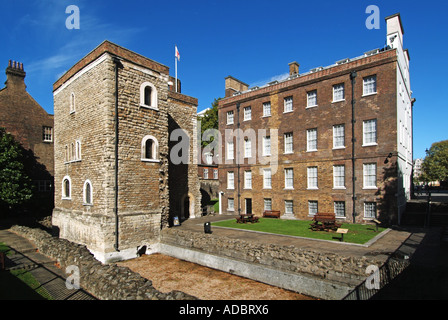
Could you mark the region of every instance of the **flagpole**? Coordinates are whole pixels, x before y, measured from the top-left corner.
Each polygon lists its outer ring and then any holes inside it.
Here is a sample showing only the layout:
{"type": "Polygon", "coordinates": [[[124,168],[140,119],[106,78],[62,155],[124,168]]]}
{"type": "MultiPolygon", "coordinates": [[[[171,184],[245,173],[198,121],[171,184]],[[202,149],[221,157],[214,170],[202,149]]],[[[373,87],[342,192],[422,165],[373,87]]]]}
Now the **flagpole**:
{"type": "Polygon", "coordinates": [[[179,91],[178,90],[177,73],[177,46],[175,46],[175,92],[179,91]]]}

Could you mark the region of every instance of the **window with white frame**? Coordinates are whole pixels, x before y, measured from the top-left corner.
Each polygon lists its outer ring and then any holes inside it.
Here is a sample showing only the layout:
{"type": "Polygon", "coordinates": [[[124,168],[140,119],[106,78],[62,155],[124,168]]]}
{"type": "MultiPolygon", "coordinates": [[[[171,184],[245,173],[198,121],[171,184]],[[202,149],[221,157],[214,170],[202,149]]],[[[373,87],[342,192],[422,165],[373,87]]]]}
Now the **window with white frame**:
{"type": "Polygon", "coordinates": [[[307,188],[310,189],[318,189],[318,176],[317,167],[308,167],[307,170],[307,188]]]}
{"type": "Polygon", "coordinates": [[[307,93],[307,107],[313,107],[317,106],[317,90],[314,90],[307,93]]]}
{"type": "Polygon", "coordinates": [[[376,210],[377,210],[375,202],[365,202],[364,205],[364,218],[369,219],[375,219],[376,217],[376,210]]]}
{"type": "Polygon", "coordinates": [[[312,200],[308,201],[308,208],[309,214],[310,216],[314,216],[318,211],[318,201],[316,201],[312,200]]]}
{"type": "Polygon", "coordinates": [[[46,142],[52,142],[53,140],[53,128],[51,127],[44,126],[43,129],[43,141],[46,142]]]}
{"type": "Polygon", "coordinates": [[[377,88],[376,75],[374,75],[367,77],[363,78],[363,95],[368,95],[377,93],[377,88]]]}
{"type": "Polygon", "coordinates": [[[251,140],[249,139],[245,139],[244,142],[244,156],[245,158],[249,158],[252,157],[252,151],[251,140]]]}
{"type": "Polygon", "coordinates": [[[62,199],[69,200],[71,200],[71,180],[69,176],[65,176],[62,181],[62,199]]]}
{"type": "Polygon", "coordinates": [[[284,99],[284,110],[285,114],[287,112],[292,112],[293,110],[293,99],[292,97],[288,97],[284,99]]]}
{"type": "Polygon", "coordinates": [[[263,156],[270,156],[271,154],[271,141],[270,136],[266,136],[264,137],[263,138],[263,156]]]}
{"type": "Polygon", "coordinates": [[[334,125],[333,128],[333,148],[337,149],[338,148],[345,148],[345,126],[344,124],[340,124],[338,125],[334,125]]]}
{"type": "Polygon", "coordinates": [[[244,121],[251,120],[251,108],[249,105],[248,107],[244,107],[244,121]]]}
{"type": "Polygon", "coordinates": [[[154,136],[150,135],[146,135],[142,140],[141,147],[141,160],[150,162],[154,161],[158,161],[158,142],[157,140],[154,136]]]}
{"type": "Polygon", "coordinates": [[[227,114],[227,122],[228,126],[230,124],[234,124],[234,111],[232,110],[233,111],[228,111],[227,114]]]}
{"type": "Polygon", "coordinates": [[[208,179],[208,169],[203,169],[203,177],[204,179],[208,179]]]}
{"type": "Polygon", "coordinates": [[[234,211],[234,198],[228,198],[228,211],[234,211]]]}
{"type": "Polygon", "coordinates": [[[335,215],[337,218],[341,218],[345,217],[345,201],[335,201],[334,203],[334,207],[335,215]]]}
{"type": "Polygon", "coordinates": [[[294,188],[294,184],[293,182],[294,178],[293,169],[291,168],[286,168],[284,172],[285,172],[285,189],[292,189],[294,188]]]}
{"type": "Polygon", "coordinates": [[[264,198],[264,209],[265,211],[269,211],[272,210],[272,199],[270,198],[264,198]]]}
{"type": "Polygon", "coordinates": [[[376,163],[365,163],[367,164],[363,164],[363,184],[364,188],[375,188],[376,190],[376,163]]]}
{"type": "Polygon", "coordinates": [[[271,116],[271,104],[270,102],[266,102],[264,103],[263,104],[263,115],[264,117],[271,116]]]}
{"type": "Polygon", "coordinates": [[[272,188],[272,184],[271,169],[263,169],[263,188],[266,189],[270,189],[272,188]]]}
{"type": "Polygon", "coordinates": [[[218,169],[214,169],[213,172],[213,179],[218,179],[218,169]]]}
{"type": "Polygon", "coordinates": [[[307,151],[317,151],[317,128],[312,128],[314,129],[308,129],[307,132],[307,151]]]}
{"type": "Polygon", "coordinates": [[[285,214],[288,215],[293,215],[293,200],[285,200],[285,214]]]}
{"type": "Polygon", "coordinates": [[[345,166],[343,165],[336,165],[334,166],[333,167],[333,178],[334,186],[332,186],[336,189],[338,188],[341,189],[345,189],[345,166]]]}
{"type": "Polygon", "coordinates": [[[345,99],[344,88],[344,83],[342,83],[333,86],[333,102],[341,101],[345,99]]]}
{"type": "Polygon", "coordinates": [[[141,84],[140,89],[140,106],[144,108],[148,108],[158,110],[158,95],[156,87],[152,83],[148,82],[145,82],[141,84]]]}
{"type": "Polygon", "coordinates": [[[227,173],[227,189],[234,189],[235,185],[234,187],[234,172],[232,171],[228,172],[227,173]]]}
{"type": "Polygon", "coordinates": [[[291,132],[284,134],[284,153],[293,153],[293,133],[291,132]]]}
{"type": "Polygon", "coordinates": [[[244,172],[244,188],[247,189],[252,189],[252,172],[249,170],[248,170],[244,172]]]}
{"type": "Polygon", "coordinates": [[[377,120],[375,119],[370,119],[372,120],[367,120],[363,121],[363,145],[365,146],[372,145],[376,145],[377,143],[377,120]]]}
{"type": "Polygon", "coordinates": [[[231,160],[234,159],[234,143],[233,141],[229,141],[228,143],[227,141],[227,159],[231,160]]]}
{"type": "Polygon", "coordinates": [[[93,203],[93,199],[92,194],[93,196],[92,184],[90,180],[86,180],[84,184],[83,193],[83,200],[85,205],[92,205],[93,203]]]}

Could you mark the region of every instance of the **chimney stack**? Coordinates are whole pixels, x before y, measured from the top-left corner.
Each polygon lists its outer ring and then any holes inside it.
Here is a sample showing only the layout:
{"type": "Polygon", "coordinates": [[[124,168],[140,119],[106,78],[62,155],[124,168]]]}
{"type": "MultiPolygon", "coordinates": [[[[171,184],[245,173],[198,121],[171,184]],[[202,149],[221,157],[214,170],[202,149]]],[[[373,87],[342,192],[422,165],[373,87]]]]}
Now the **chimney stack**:
{"type": "Polygon", "coordinates": [[[289,64],[289,75],[291,76],[300,74],[299,73],[299,67],[300,65],[295,61],[290,63],[289,64]]]}
{"type": "Polygon", "coordinates": [[[9,59],[9,63],[7,69],[6,67],[6,72],[7,78],[6,83],[5,83],[7,87],[14,87],[22,89],[26,89],[24,79],[26,75],[26,71],[25,73],[23,66],[23,63],[18,62],[10,60],[9,59]]]}
{"type": "Polygon", "coordinates": [[[233,95],[234,93],[248,90],[249,86],[249,85],[231,76],[229,76],[225,78],[225,97],[229,97],[233,95]]]}

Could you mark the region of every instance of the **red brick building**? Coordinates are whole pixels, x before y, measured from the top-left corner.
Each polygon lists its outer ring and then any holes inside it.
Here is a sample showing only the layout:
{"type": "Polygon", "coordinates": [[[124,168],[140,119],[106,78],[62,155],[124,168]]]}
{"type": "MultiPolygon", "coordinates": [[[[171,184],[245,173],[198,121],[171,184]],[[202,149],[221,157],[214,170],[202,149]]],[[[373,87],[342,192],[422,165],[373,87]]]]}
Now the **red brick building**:
{"type": "Polygon", "coordinates": [[[50,192],[54,173],[53,140],[53,115],[48,114],[33,98],[26,90],[25,78],[26,74],[22,63],[16,62],[10,60],[6,72],[7,79],[5,83],[6,87],[0,90],[0,127],[5,128],[6,132],[11,134],[21,143],[25,150],[31,150],[36,158],[37,163],[36,167],[33,171],[33,179],[36,183],[39,191],[50,192]]]}
{"type": "Polygon", "coordinates": [[[400,14],[387,17],[387,47],[369,51],[356,58],[341,60],[330,66],[315,68],[303,74],[299,73],[299,63],[289,63],[290,77],[282,82],[275,81],[264,86],[251,88],[246,84],[230,76],[226,78],[226,97],[219,101],[219,127],[222,138],[222,162],[219,178],[223,212],[228,214],[249,213],[260,215],[266,210],[280,210],[282,218],[299,219],[311,219],[316,212],[334,212],[339,219],[349,222],[365,222],[376,218],[389,223],[399,221],[410,193],[412,166],[412,103],[409,76],[409,52],[403,49],[403,31],[400,14]]]}

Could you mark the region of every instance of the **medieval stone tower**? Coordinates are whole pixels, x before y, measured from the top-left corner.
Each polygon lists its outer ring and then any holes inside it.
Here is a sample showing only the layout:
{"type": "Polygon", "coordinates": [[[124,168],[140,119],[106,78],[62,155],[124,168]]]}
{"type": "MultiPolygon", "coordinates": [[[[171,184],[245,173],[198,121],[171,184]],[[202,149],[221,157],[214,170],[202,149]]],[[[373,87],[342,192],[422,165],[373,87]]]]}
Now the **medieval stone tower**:
{"type": "Polygon", "coordinates": [[[61,238],[86,245],[99,260],[105,262],[135,257],[141,249],[152,250],[158,243],[161,230],[171,224],[175,215],[180,219],[193,218],[199,214],[201,201],[197,173],[197,166],[193,164],[194,146],[193,139],[196,135],[196,121],[197,99],[182,94],[174,91],[174,80],[169,74],[169,68],[163,65],[108,41],[105,41],[78,62],[54,84],[55,142],[55,207],[53,213],[53,225],[57,226],[61,238]],[[176,148],[181,141],[187,149],[176,148]]]}

